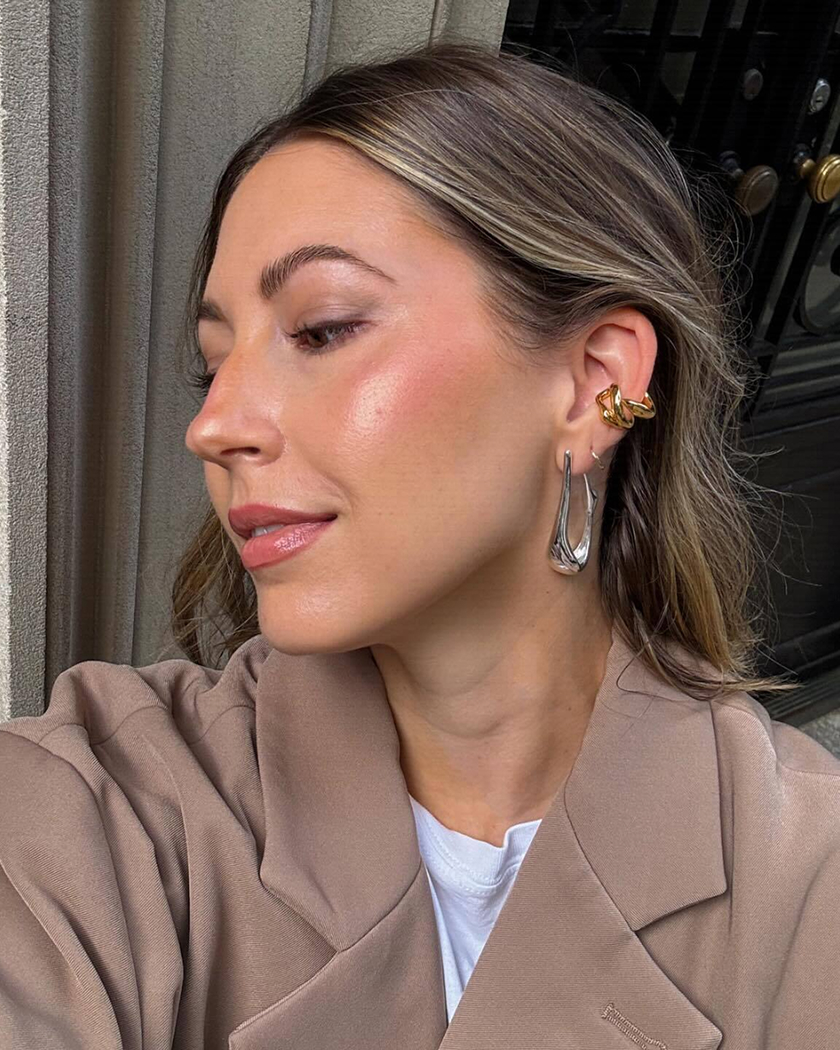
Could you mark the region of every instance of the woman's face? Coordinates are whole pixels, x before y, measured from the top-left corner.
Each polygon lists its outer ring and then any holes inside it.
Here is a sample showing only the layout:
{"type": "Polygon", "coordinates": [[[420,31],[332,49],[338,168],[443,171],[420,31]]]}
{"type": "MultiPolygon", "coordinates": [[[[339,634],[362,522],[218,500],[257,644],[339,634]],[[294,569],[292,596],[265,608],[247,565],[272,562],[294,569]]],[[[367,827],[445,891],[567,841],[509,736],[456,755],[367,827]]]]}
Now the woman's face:
{"type": "Polygon", "coordinates": [[[574,395],[562,369],[551,374],[515,364],[479,297],[478,268],[464,249],[426,223],[398,181],[342,144],[315,137],[284,145],[258,162],[244,177],[227,207],[205,293],[223,319],[201,319],[199,337],[208,371],[217,373],[202,408],[188,428],[185,444],[205,462],[206,484],[215,510],[238,551],[246,544],[227,520],[230,508],[259,503],[337,515],[315,542],[285,560],[250,570],[258,596],[260,629],[274,646],[287,652],[344,651],[371,644],[395,642],[421,626],[450,630],[509,602],[514,592],[557,585],[546,554],[562,481],[556,462],[558,403],[574,395]],[[322,259],[298,266],[268,300],[261,295],[260,276],[267,264],[306,245],[331,245],[352,253],[387,276],[342,260],[322,259]],[[320,329],[315,335],[292,336],[304,326],[320,329]],[[356,326],[345,331],[322,328],[346,323],[356,326]]]}

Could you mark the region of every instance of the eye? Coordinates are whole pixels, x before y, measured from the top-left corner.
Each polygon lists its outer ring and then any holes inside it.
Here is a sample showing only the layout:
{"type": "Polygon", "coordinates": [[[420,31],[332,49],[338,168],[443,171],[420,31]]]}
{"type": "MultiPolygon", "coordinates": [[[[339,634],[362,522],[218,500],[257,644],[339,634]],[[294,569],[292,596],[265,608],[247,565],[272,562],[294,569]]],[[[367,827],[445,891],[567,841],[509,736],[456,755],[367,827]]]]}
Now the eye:
{"type": "Polygon", "coordinates": [[[198,390],[202,398],[206,397],[213,380],[215,373],[189,371],[187,378],[189,385],[198,390]]]}
{"type": "Polygon", "coordinates": [[[318,346],[305,346],[300,347],[306,354],[314,356],[325,353],[336,343],[342,341],[362,326],[362,322],[335,322],[303,327],[291,334],[290,338],[297,342],[303,337],[313,336],[318,343],[326,333],[339,333],[336,337],[331,339],[325,344],[318,346]]]}
{"type": "MultiPolygon", "coordinates": [[[[303,352],[309,356],[316,356],[324,354],[336,343],[342,341],[363,326],[363,322],[336,322],[303,327],[291,334],[290,338],[297,342],[303,337],[313,336],[317,341],[323,341],[323,336],[328,333],[339,333],[322,346],[302,346],[303,352]]],[[[212,384],[215,372],[201,371],[189,371],[187,378],[189,385],[198,390],[202,399],[206,396],[212,384]]]]}

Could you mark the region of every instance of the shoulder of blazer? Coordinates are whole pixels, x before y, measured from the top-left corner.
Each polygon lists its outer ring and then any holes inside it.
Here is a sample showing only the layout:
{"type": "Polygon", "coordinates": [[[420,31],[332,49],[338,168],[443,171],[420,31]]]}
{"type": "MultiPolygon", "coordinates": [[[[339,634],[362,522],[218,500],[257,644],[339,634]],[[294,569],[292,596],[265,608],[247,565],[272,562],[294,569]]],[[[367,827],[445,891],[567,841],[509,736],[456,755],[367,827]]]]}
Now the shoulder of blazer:
{"type": "Polygon", "coordinates": [[[816,876],[831,879],[833,895],[840,887],[840,759],[798,727],[772,719],[764,706],[749,693],[739,693],[727,698],[710,701],[715,730],[722,804],[731,852],[765,859],[769,887],[770,873],[784,867],[786,884],[792,895],[810,893],[816,876]]]}
{"type": "Polygon", "coordinates": [[[0,722],[0,732],[12,733],[49,748],[51,734],[64,727],[77,726],[83,728],[89,744],[94,747],[105,743],[130,716],[151,708],[166,711],[171,715],[174,728],[189,742],[200,737],[221,713],[233,706],[253,706],[260,666],[272,650],[264,636],[260,634],[247,640],[231,656],[223,669],[208,668],[185,659],[170,659],[138,667],[95,660],[82,661],[64,670],[55,679],[45,712],[38,716],[23,716],[0,722]]]}
{"type": "Polygon", "coordinates": [[[724,743],[729,742],[747,750],[756,761],[761,756],[777,765],[779,772],[800,773],[813,778],[815,783],[821,778],[828,791],[836,793],[840,804],[840,759],[820,743],[802,730],[788,723],[773,719],[767,710],[757,699],[747,692],[738,692],[727,697],[715,698],[710,701],[713,719],[724,743]]]}
{"type": "Polygon", "coordinates": [[[262,801],[253,746],[256,685],[262,665],[272,648],[261,634],[240,645],[222,670],[208,668],[180,658],[138,667],[95,661],[82,661],[57,675],[45,713],[0,722],[0,862],[23,872],[33,851],[60,846],[69,835],[115,843],[132,833],[153,848],[178,932],[187,931],[189,904],[187,833],[184,799],[190,799],[190,833],[196,837],[219,825],[218,802],[252,839],[261,840],[264,833],[262,801]],[[20,812],[51,813],[51,820],[19,820],[20,812]]]}
{"type": "Polygon", "coordinates": [[[262,834],[259,790],[243,791],[254,761],[250,741],[256,682],[270,647],[260,634],[241,645],[221,671],[176,659],[141,667],[86,660],[67,669],[56,678],[45,713],[0,722],[0,907],[5,935],[0,940],[0,989],[12,989],[11,1000],[0,991],[0,1046],[38,1046],[48,1050],[82,1043],[91,1050],[116,1050],[125,1046],[171,1046],[177,1020],[190,927],[191,863],[202,862],[210,834],[238,835],[248,842],[262,834]],[[221,716],[239,710],[237,727],[221,716]],[[181,812],[184,800],[190,808],[189,829],[181,812]]]}
{"type": "Polygon", "coordinates": [[[256,686],[261,666],[272,648],[260,634],[240,646],[222,670],[208,668],[180,658],[139,667],[96,661],[79,662],[56,676],[46,712],[39,716],[23,716],[0,723],[0,864],[5,863],[7,875],[18,864],[22,873],[34,852],[62,847],[70,836],[118,842],[124,834],[133,834],[155,848],[176,919],[187,919],[187,888],[182,874],[187,868],[186,832],[181,815],[183,796],[192,798],[199,826],[219,820],[209,809],[208,798],[228,802],[240,823],[261,835],[261,799],[252,795],[241,802],[238,784],[249,775],[254,764],[252,745],[256,686]],[[224,715],[244,711],[235,731],[224,715]],[[29,812],[32,818],[22,821],[19,814],[29,812]],[[210,732],[218,722],[220,731],[210,732]]]}

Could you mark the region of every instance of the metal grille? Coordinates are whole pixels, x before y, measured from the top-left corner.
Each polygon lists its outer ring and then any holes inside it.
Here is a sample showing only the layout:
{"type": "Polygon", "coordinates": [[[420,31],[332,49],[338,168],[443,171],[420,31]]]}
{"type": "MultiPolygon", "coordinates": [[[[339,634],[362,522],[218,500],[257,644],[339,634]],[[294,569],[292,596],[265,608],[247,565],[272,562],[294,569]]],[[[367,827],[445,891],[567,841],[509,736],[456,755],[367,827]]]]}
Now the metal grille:
{"type": "MultiPolygon", "coordinates": [[[[786,518],[774,582],[779,626],[763,671],[796,670],[825,710],[826,694],[817,681],[840,666],[840,319],[840,0],[622,0],[511,0],[502,47],[575,76],[617,98],[649,118],[687,169],[721,183],[734,201],[744,255],[737,274],[747,326],[746,348],[755,373],[755,394],[745,408],[743,421],[746,444],[756,452],[777,452],[760,463],[757,480],[787,496],[779,505],[786,518]]],[[[792,719],[805,717],[792,697],[779,702],[792,719]]]]}

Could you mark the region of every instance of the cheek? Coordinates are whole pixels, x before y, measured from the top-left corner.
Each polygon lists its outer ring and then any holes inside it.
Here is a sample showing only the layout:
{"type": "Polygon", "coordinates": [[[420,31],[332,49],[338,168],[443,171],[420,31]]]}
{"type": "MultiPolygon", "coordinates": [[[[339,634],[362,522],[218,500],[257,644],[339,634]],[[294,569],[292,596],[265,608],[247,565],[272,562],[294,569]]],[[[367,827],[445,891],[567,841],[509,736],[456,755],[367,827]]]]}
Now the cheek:
{"type": "Polygon", "coordinates": [[[205,484],[207,492],[217,514],[225,521],[229,509],[230,499],[230,479],[226,470],[216,464],[205,461],[204,468],[205,484]]]}
{"type": "Polygon", "coordinates": [[[450,456],[453,441],[473,433],[477,407],[487,395],[479,374],[466,355],[459,355],[457,347],[430,352],[426,347],[416,347],[414,352],[393,356],[384,368],[381,364],[359,377],[343,414],[343,425],[352,453],[367,458],[372,455],[392,463],[416,462],[419,456],[426,463],[448,448],[450,456]]]}

